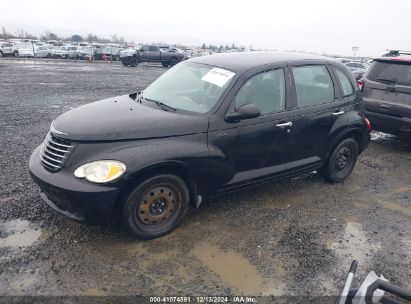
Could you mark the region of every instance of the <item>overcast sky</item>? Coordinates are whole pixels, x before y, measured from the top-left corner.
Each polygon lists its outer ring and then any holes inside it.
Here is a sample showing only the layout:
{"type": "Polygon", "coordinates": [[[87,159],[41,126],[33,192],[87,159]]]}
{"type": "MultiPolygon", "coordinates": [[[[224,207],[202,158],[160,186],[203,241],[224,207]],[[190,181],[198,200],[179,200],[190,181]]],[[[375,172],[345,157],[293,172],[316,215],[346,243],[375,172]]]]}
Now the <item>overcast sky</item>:
{"type": "Polygon", "coordinates": [[[358,55],[379,56],[387,49],[411,49],[411,1],[407,0],[384,1],[378,0],[345,0],[341,1],[323,0],[240,1],[210,0],[180,0],[142,0],[100,1],[90,0],[25,0],[13,1],[1,0],[0,13],[0,27],[4,26],[8,32],[14,32],[19,29],[38,35],[48,30],[64,36],[76,33],[86,35],[91,32],[108,38],[115,34],[129,40],[146,43],[158,41],[191,45],[212,44],[229,44],[234,43],[247,47],[251,45],[255,48],[285,50],[296,50],[321,53],[351,55],[353,46],[360,46],[358,55]]]}

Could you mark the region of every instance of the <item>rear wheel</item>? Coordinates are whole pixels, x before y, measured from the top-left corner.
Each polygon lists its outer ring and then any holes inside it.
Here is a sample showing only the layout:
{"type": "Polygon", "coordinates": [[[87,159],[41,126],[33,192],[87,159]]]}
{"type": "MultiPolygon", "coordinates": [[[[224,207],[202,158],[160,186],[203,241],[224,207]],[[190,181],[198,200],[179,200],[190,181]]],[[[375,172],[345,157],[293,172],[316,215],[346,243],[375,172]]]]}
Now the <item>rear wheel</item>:
{"type": "Polygon", "coordinates": [[[0,51],[0,57],[3,57],[3,53],[4,52],[0,51]]]}
{"type": "Polygon", "coordinates": [[[136,237],[140,239],[150,239],[158,237],[170,232],[180,224],[189,207],[189,191],[187,185],[179,176],[165,174],[152,177],[140,184],[130,193],[123,206],[121,218],[123,226],[136,237]]]}
{"type": "Polygon", "coordinates": [[[16,57],[18,57],[18,51],[17,50],[13,52],[13,56],[16,57]]]}
{"type": "Polygon", "coordinates": [[[167,67],[171,64],[169,62],[162,62],[163,67],[167,67]]]}
{"type": "Polygon", "coordinates": [[[344,140],[334,149],[329,158],[327,163],[321,171],[322,175],[327,179],[332,182],[338,183],[342,181],[350,175],[355,166],[357,160],[358,154],[358,145],[356,141],[352,137],[344,140]]]}

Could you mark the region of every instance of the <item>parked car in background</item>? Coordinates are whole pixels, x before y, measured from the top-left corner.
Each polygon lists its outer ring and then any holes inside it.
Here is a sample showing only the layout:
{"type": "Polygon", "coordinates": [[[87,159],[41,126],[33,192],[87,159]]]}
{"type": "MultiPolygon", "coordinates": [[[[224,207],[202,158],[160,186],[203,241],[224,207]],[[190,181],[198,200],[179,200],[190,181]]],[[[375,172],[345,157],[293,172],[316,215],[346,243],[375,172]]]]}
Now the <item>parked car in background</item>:
{"type": "Polygon", "coordinates": [[[18,55],[18,51],[15,46],[11,43],[7,42],[0,42],[0,57],[7,56],[12,56],[17,57],[18,55]]]}
{"type": "Polygon", "coordinates": [[[21,57],[34,57],[35,53],[37,49],[37,46],[29,45],[25,44],[27,45],[22,45],[18,47],[17,52],[18,50],[18,56],[21,57]]]}
{"type": "Polygon", "coordinates": [[[91,103],[65,113],[53,121],[44,143],[36,148],[30,158],[29,169],[34,182],[39,186],[42,199],[51,207],[74,220],[107,223],[117,214],[126,229],[139,239],[150,239],[164,235],[179,225],[190,206],[197,207],[204,198],[245,188],[267,181],[290,177],[317,170],[330,182],[341,182],[350,175],[355,166],[358,154],[365,149],[369,141],[370,124],[364,115],[362,97],[353,77],[344,65],[324,57],[305,54],[272,52],[251,52],[224,54],[194,58],[180,63],[166,72],[142,91],[91,103]]]}
{"type": "Polygon", "coordinates": [[[368,69],[369,65],[368,63],[364,62],[359,62],[351,61],[344,64],[352,71],[352,72],[358,70],[364,70],[368,69]]]}
{"type": "Polygon", "coordinates": [[[363,93],[367,117],[369,118],[372,123],[374,129],[380,131],[401,136],[411,142],[411,52],[397,52],[398,53],[378,58],[375,58],[371,66],[359,83],[363,93]]]}
{"type": "Polygon", "coordinates": [[[352,73],[354,77],[356,80],[360,80],[366,72],[366,70],[364,69],[357,69],[359,70],[352,71],[352,73]]]}
{"type": "Polygon", "coordinates": [[[173,66],[184,59],[184,54],[179,52],[173,51],[169,51],[168,48],[160,48],[159,46],[149,45],[144,45],[137,51],[130,56],[122,57],[122,63],[126,66],[137,66],[141,62],[157,62],[161,63],[164,67],[173,66]]]}
{"type": "Polygon", "coordinates": [[[100,48],[97,48],[95,54],[95,59],[98,60],[103,60],[105,55],[106,60],[111,60],[115,61],[120,60],[120,52],[122,49],[123,48],[107,45],[109,46],[104,46],[100,48]]]}
{"type": "Polygon", "coordinates": [[[77,58],[80,59],[89,59],[91,57],[95,58],[94,57],[95,48],[94,50],[94,48],[90,46],[85,46],[87,47],[83,47],[77,48],[77,58]]]}
{"type": "Polygon", "coordinates": [[[53,48],[53,57],[56,58],[68,58],[69,54],[68,48],[63,46],[57,46],[53,48]]]}
{"type": "Polygon", "coordinates": [[[36,57],[41,58],[52,58],[53,56],[53,49],[47,46],[40,46],[35,49],[35,53],[36,57]]]}

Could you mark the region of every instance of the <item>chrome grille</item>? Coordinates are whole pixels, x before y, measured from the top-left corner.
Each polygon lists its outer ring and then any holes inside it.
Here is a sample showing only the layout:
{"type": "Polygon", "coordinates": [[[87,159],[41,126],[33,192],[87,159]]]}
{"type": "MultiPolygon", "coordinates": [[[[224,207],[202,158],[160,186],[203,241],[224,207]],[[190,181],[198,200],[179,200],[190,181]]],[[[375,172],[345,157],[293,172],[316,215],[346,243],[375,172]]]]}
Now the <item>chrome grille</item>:
{"type": "Polygon", "coordinates": [[[71,141],[64,139],[56,137],[49,133],[43,143],[40,153],[40,158],[43,165],[47,170],[52,171],[59,171],[64,165],[68,157],[72,151],[75,146],[71,141]]]}

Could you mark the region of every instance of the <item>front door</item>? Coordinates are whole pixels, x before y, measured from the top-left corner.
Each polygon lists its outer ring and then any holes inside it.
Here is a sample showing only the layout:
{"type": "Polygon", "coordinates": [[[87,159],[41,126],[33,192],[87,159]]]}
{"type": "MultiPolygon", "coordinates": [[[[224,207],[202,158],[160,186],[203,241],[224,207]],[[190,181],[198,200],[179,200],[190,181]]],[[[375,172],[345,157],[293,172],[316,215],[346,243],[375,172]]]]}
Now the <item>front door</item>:
{"type": "Polygon", "coordinates": [[[236,122],[226,122],[216,131],[210,124],[209,141],[209,146],[211,150],[210,155],[219,154],[226,159],[221,162],[227,165],[226,169],[231,179],[226,181],[227,187],[248,180],[275,174],[285,170],[290,128],[292,124],[293,111],[286,108],[286,82],[283,68],[258,73],[246,80],[231,102],[228,112],[234,111],[242,105],[249,103],[255,104],[262,114],[258,118],[246,119],[236,122]]]}

